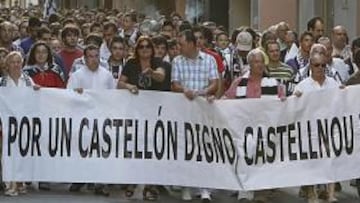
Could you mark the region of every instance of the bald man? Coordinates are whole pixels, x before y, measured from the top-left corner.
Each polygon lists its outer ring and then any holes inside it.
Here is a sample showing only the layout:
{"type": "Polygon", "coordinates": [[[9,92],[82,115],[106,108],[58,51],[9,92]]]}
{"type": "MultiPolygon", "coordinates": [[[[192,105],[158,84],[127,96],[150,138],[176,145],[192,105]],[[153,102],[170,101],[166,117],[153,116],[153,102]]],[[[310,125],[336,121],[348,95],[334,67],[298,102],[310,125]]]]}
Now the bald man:
{"type": "Polygon", "coordinates": [[[349,39],[348,36],[347,31],[345,27],[341,25],[340,25],[333,27],[331,38],[333,42],[333,51],[332,55],[335,57],[344,59],[345,60],[346,60],[351,57],[351,48],[348,44],[349,39]]]}

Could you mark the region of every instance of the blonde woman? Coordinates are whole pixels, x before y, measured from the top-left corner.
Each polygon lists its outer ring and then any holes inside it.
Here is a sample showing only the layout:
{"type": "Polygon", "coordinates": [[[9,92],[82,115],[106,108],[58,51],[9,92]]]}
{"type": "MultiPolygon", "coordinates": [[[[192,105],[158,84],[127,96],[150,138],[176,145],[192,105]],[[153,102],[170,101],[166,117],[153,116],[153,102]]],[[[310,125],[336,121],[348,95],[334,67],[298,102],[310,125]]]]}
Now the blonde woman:
{"type": "MultiPolygon", "coordinates": [[[[5,61],[5,76],[1,78],[0,82],[0,86],[3,87],[17,87],[21,88],[32,87],[37,90],[40,86],[35,85],[31,78],[26,75],[22,72],[22,68],[23,60],[22,56],[20,52],[11,52],[6,56],[5,61]]],[[[24,194],[27,192],[24,183],[20,182],[10,182],[7,186],[5,193],[5,195],[12,196],[18,196],[18,194],[24,194]]]]}

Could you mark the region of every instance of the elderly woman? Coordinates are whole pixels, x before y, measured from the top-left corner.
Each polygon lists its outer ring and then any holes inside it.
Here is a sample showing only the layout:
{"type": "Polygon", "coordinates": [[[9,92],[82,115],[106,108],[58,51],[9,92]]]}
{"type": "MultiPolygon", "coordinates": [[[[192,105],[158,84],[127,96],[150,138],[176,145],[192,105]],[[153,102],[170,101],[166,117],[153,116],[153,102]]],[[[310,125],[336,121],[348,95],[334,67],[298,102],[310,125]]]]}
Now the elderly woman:
{"type": "MultiPolygon", "coordinates": [[[[154,47],[150,38],[146,37],[140,37],[137,42],[135,48],[135,52],[134,57],[129,59],[125,65],[123,69],[122,74],[118,82],[118,88],[124,89],[128,89],[131,93],[136,94],[138,93],[138,89],[147,90],[156,90],[160,91],[164,87],[162,87],[165,76],[165,72],[162,60],[154,57],[154,47]]],[[[143,200],[156,200],[158,195],[156,190],[152,187],[148,186],[145,187],[140,185],[136,188],[133,186],[128,186],[126,193],[126,197],[139,196],[139,192],[143,191],[143,200]]]]}
{"type": "Polygon", "coordinates": [[[245,98],[260,98],[266,96],[272,96],[276,97],[278,95],[282,96],[286,95],[279,95],[284,92],[278,92],[279,88],[278,87],[279,82],[274,78],[266,77],[265,72],[265,60],[263,51],[259,49],[254,49],[249,52],[247,56],[247,60],[250,66],[250,70],[246,72],[241,76],[237,77],[232,83],[229,89],[225,93],[226,97],[231,99],[240,98],[238,99],[245,98]]]}
{"type": "MultiPolygon", "coordinates": [[[[285,95],[284,89],[279,89],[279,82],[274,78],[266,77],[265,72],[265,59],[263,51],[257,48],[250,51],[247,56],[247,60],[250,66],[250,70],[246,72],[241,76],[237,77],[232,83],[229,89],[225,93],[225,99],[237,99],[256,98],[271,97],[275,98],[280,95],[282,100],[285,95]]],[[[254,195],[254,191],[239,191],[238,196],[238,200],[245,202],[252,201],[255,199],[254,195]]],[[[267,202],[258,195],[256,198],[257,200],[267,202]]]]}
{"type": "MultiPolygon", "coordinates": [[[[17,87],[21,88],[30,87],[34,87],[34,89],[38,89],[38,86],[34,84],[33,80],[28,76],[22,72],[22,68],[23,60],[22,56],[20,52],[11,52],[6,56],[5,60],[5,64],[6,68],[5,67],[6,75],[0,79],[0,86],[3,87],[17,87]]],[[[26,188],[23,182],[10,182],[7,189],[6,190],[5,195],[12,196],[17,196],[19,193],[22,194],[26,193],[26,188]]]]}

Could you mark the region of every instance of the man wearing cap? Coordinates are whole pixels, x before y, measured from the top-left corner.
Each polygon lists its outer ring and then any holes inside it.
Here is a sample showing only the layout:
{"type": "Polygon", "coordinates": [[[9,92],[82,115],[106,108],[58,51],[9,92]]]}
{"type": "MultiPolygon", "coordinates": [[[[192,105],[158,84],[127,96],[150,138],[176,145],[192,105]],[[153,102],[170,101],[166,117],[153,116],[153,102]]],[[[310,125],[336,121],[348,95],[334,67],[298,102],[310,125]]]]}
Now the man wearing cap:
{"type": "Polygon", "coordinates": [[[237,77],[242,75],[249,70],[249,66],[246,58],[248,53],[254,48],[253,45],[253,38],[251,34],[247,31],[243,31],[238,34],[236,38],[235,49],[232,54],[231,57],[232,64],[230,64],[230,74],[232,75],[231,79],[237,78],[237,77]]]}
{"type": "Polygon", "coordinates": [[[20,46],[24,51],[25,54],[27,54],[31,47],[35,42],[38,35],[38,30],[40,29],[41,23],[39,19],[35,17],[31,17],[29,20],[29,26],[27,27],[27,31],[29,35],[30,36],[21,41],[20,46]]]}

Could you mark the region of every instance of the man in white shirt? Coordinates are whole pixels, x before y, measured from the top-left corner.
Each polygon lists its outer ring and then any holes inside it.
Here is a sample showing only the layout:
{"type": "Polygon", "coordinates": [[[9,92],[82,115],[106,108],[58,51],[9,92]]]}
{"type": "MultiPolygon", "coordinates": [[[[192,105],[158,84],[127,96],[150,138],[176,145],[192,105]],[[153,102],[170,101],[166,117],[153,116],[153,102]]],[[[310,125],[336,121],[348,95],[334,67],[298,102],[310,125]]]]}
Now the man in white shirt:
{"type": "MultiPolygon", "coordinates": [[[[295,88],[294,95],[300,97],[303,93],[316,91],[326,89],[339,88],[340,84],[330,77],[326,76],[325,72],[326,66],[327,68],[326,59],[323,54],[315,53],[314,55],[310,55],[310,62],[311,76],[301,81],[295,88]]],[[[319,203],[317,191],[315,186],[308,186],[304,187],[307,193],[308,203],[319,203]]],[[[327,185],[328,198],[328,202],[337,202],[335,195],[335,182],[327,185]]]]}
{"type": "Polygon", "coordinates": [[[103,36],[104,40],[100,48],[100,58],[106,61],[110,58],[111,55],[110,46],[112,39],[116,36],[117,32],[117,28],[116,24],[111,22],[106,22],[103,28],[103,36]]]}
{"type": "Polygon", "coordinates": [[[67,86],[67,88],[78,89],[80,88],[85,89],[113,89],[114,87],[113,78],[110,72],[106,69],[100,66],[99,49],[96,45],[89,45],[84,49],[85,63],[87,65],[81,68],[70,76],[67,86]]]}
{"type": "Polygon", "coordinates": [[[340,77],[338,82],[344,83],[350,78],[349,71],[350,71],[349,66],[345,63],[343,59],[339,58],[336,58],[332,56],[333,48],[332,43],[330,39],[326,37],[322,37],[320,38],[319,38],[318,42],[326,47],[326,62],[330,71],[337,72],[340,77]]]}
{"type": "MultiPolygon", "coordinates": [[[[89,44],[84,50],[84,57],[86,66],[82,67],[77,71],[72,74],[69,79],[67,86],[68,89],[75,89],[78,93],[82,93],[84,89],[95,89],[99,90],[108,89],[113,89],[114,85],[113,78],[110,72],[106,69],[100,66],[100,61],[99,48],[95,45],[89,44]]],[[[95,187],[95,194],[104,196],[108,196],[110,194],[104,190],[104,185],[96,184],[95,187]]],[[[73,192],[78,192],[84,184],[81,183],[71,184],[70,191],[73,192]]]]}

